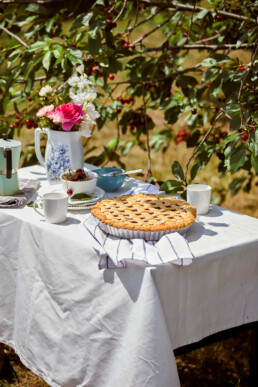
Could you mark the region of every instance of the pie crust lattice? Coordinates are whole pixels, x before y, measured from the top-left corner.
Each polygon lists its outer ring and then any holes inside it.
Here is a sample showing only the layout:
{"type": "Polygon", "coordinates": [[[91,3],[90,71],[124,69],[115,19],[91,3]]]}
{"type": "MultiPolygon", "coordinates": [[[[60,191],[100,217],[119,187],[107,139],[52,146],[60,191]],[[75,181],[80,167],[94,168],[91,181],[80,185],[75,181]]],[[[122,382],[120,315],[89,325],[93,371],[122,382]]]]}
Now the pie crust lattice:
{"type": "Polygon", "coordinates": [[[178,230],[189,226],[196,220],[196,208],[184,201],[173,197],[166,197],[161,195],[149,194],[136,194],[132,195],[125,195],[108,199],[102,200],[93,206],[91,210],[92,214],[99,220],[104,223],[113,227],[130,230],[149,231],[153,231],[178,230]]]}

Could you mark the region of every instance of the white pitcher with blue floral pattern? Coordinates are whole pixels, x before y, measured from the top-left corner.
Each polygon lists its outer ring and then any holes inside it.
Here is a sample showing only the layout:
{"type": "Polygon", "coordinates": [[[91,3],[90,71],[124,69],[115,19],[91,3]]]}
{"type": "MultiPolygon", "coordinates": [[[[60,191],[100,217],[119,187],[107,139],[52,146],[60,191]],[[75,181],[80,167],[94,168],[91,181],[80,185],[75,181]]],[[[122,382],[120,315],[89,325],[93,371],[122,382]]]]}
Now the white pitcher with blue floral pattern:
{"type": "Polygon", "coordinates": [[[54,184],[59,183],[59,178],[62,173],[69,168],[75,170],[84,167],[84,155],[81,137],[89,137],[88,131],[78,130],[80,131],[58,131],[45,128],[42,129],[38,128],[35,131],[35,150],[37,158],[40,164],[45,167],[48,180],[50,184],[54,184]],[[47,134],[48,138],[45,153],[45,159],[43,158],[40,147],[40,134],[47,134]]]}

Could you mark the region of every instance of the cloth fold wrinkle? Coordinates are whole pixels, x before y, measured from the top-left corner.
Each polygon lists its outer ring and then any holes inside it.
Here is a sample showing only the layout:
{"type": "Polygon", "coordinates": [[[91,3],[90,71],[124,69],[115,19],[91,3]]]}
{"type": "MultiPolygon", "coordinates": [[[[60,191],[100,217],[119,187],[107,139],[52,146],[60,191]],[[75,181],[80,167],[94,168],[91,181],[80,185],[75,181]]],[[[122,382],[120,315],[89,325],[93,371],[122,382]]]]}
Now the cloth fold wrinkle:
{"type": "Polygon", "coordinates": [[[36,180],[30,179],[19,179],[19,185],[20,191],[18,194],[10,196],[0,196],[0,208],[14,208],[19,207],[27,203],[29,199],[30,199],[40,186],[40,182],[36,180]]]}
{"type": "MultiPolygon", "coordinates": [[[[187,241],[184,236],[176,232],[172,232],[163,236],[159,241],[147,241],[135,238],[131,239],[123,239],[104,233],[98,226],[98,222],[90,213],[84,222],[84,226],[93,242],[94,247],[100,257],[99,264],[99,269],[125,267],[129,262],[134,264],[152,266],[157,266],[171,263],[182,266],[192,264],[193,256],[187,241]]],[[[159,190],[158,187],[148,184],[144,184],[139,187],[134,188],[122,194],[124,195],[138,193],[153,193],[158,194],[159,190]]]]}

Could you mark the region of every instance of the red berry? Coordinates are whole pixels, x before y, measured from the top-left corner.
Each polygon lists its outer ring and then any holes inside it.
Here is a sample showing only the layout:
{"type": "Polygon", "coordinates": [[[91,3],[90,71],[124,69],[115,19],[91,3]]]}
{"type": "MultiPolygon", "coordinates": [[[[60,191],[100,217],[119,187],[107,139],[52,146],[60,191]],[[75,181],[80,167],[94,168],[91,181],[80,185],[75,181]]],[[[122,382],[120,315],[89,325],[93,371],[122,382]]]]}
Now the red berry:
{"type": "Polygon", "coordinates": [[[67,195],[71,196],[73,194],[73,190],[72,189],[68,189],[67,191],[67,195]]]}
{"type": "Polygon", "coordinates": [[[119,96],[118,99],[121,103],[123,101],[123,97],[121,96],[119,96]]]}
{"type": "Polygon", "coordinates": [[[103,77],[103,73],[101,71],[98,75],[100,78],[103,77]]]}
{"type": "Polygon", "coordinates": [[[32,97],[28,97],[27,99],[29,102],[32,101],[32,97]]]}
{"type": "Polygon", "coordinates": [[[188,33],[186,32],[184,32],[183,35],[184,37],[188,37],[188,33]]]}
{"type": "Polygon", "coordinates": [[[83,173],[85,172],[81,169],[78,169],[77,168],[76,173],[83,173]]]}
{"type": "Polygon", "coordinates": [[[223,17],[219,15],[215,15],[214,19],[217,21],[222,21],[223,19],[223,17]]]}
{"type": "Polygon", "coordinates": [[[97,67],[93,66],[91,70],[93,73],[97,72],[97,67]]]}
{"type": "Polygon", "coordinates": [[[110,74],[109,77],[110,80],[114,80],[115,76],[112,74],[110,74]]]}
{"type": "Polygon", "coordinates": [[[246,133],[241,136],[241,141],[245,142],[246,140],[247,142],[248,136],[246,133]]]}
{"type": "Polygon", "coordinates": [[[239,68],[240,73],[241,72],[245,71],[245,66],[244,68],[243,66],[239,68]]]}
{"type": "Polygon", "coordinates": [[[135,49],[135,44],[131,44],[129,47],[133,50],[135,49]]]}
{"type": "Polygon", "coordinates": [[[196,109],[192,109],[191,112],[192,114],[196,114],[197,112],[197,110],[196,109]]]}
{"type": "Polygon", "coordinates": [[[129,48],[128,44],[124,44],[123,47],[123,49],[128,49],[129,48]]]}
{"type": "Polygon", "coordinates": [[[176,142],[177,144],[183,141],[184,140],[180,137],[176,139],[176,142]]]}

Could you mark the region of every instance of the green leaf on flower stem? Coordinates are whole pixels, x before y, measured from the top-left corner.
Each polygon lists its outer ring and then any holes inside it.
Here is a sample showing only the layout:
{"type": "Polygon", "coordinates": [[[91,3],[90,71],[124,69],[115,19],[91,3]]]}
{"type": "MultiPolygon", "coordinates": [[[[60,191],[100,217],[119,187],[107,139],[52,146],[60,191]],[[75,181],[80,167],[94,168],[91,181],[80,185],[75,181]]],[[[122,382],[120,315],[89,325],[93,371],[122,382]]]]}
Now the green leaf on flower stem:
{"type": "Polygon", "coordinates": [[[181,182],[174,180],[168,180],[161,185],[160,189],[161,191],[165,191],[166,193],[170,193],[182,191],[183,187],[183,182],[181,182]]]}
{"type": "Polygon", "coordinates": [[[174,161],[173,165],[172,166],[172,172],[175,177],[180,180],[183,180],[184,178],[184,173],[182,168],[179,162],[178,161],[174,161]]]}
{"type": "Polygon", "coordinates": [[[255,156],[254,152],[253,154],[252,152],[251,159],[251,163],[256,173],[257,175],[258,173],[258,155],[255,156]]]}
{"type": "Polygon", "coordinates": [[[45,55],[43,57],[42,63],[44,68],[48,71],[50,66],[52,53],[51,51],[47,51],[45,55]]]}
{"type": "Polygon", "coordinates": [[[243,183],[246,179],[246,177],[242,177],[244,178],[237,178],[232,181],[229,185],[230,190],[231,194],[231,197],[233,197],[240,189],[243,183]]]}

